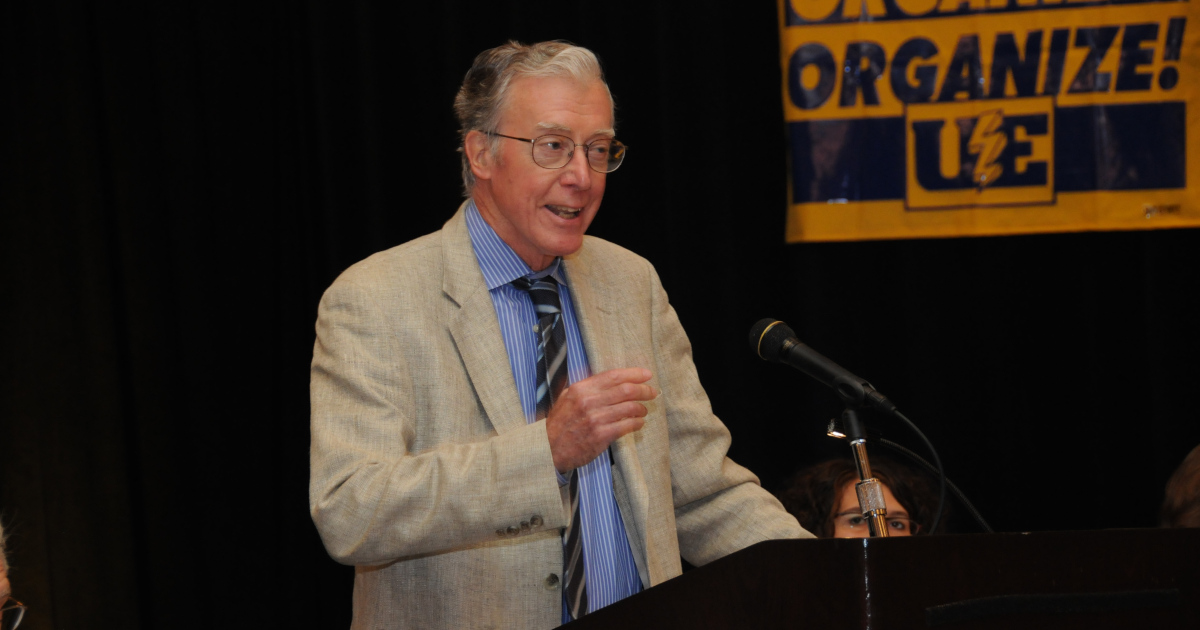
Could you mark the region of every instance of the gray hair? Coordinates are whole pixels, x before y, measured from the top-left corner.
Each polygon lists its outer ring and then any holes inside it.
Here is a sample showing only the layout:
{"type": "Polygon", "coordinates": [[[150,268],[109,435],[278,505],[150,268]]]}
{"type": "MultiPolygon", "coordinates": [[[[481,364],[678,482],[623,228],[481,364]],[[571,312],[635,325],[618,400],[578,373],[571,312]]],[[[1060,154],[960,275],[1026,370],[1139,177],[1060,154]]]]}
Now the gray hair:
{"type": "MultiPolygon", "coordinates": [[[[515,41],[484,51],[477,56],[467,73],[455,98],[454,107],[460,127],[460,140],[459,151],[462,155],[462,176],[465,195],[469,197],[476,182],[465,147],[465,141],[469,132],[476,130],[490,135],[490,149],[493,156],[498,154],[499,138],[493,135],[497,130],[501,114],[507,103],[508,90],[515,79],[522,77],[568,77],[583,82],[598,80],[608,89],[599,61],[590,50],[559,40],[526,45],[515,41]]],[[[609,90],[610,104],[613,99],[609,90]]]]}

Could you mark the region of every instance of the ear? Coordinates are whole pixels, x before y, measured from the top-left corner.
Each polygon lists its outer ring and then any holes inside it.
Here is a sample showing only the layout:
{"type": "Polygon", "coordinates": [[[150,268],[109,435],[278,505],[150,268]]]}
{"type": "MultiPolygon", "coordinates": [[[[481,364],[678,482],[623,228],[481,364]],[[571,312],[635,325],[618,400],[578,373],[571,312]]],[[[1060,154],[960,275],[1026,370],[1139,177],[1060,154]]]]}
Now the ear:
{"type": "Polygon", "coordinates": [[[491,180],[491,172],[495,161],[491,151],[491,143],[485,134],[476,130],[471,130],[464,141],[464,149],[469,160],[472,173],[479,180],[491,180]]]}

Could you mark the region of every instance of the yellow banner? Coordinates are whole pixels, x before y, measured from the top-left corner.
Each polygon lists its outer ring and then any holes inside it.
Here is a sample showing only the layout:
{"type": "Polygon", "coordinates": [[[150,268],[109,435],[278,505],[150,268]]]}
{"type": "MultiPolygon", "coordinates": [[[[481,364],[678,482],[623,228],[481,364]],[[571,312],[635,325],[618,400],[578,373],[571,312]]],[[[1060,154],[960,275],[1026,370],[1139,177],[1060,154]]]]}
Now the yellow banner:
{"type": "Polygon", "coordinates": [[[779,0],[785,122],[789,141],[788,242],[826,241],[1200,226],[1200,194],[1188,175],[1200,165],[1199,47],[1195,3],[1181,0],[779,0]]]}

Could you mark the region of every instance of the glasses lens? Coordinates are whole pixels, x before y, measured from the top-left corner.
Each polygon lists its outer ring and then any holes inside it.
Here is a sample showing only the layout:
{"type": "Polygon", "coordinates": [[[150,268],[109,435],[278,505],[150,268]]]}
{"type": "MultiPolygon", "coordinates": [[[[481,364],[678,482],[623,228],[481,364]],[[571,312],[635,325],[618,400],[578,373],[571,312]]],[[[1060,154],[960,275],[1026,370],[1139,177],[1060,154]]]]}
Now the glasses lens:
{"type": "Polygon", "coordinates": [[[860,528],[866,529],[866,523],[865,519],[862,515],[853,513],[843,513],[835,516],[835,527],[840,529],[849,530],[857,530],[860,528]]]}
{"type": "Polygon", "coordinates": [[[616,170],[622,163],[626,152],[626,148],[624,144],[619,141],[613,139],[604,143],[603,155],[593,158],[590,151],[589,157],[594,169],[601,172],[610,173],[616,170]]]}
{"type": "Polygon", "coordinates": [[[888,518],[887,521],[890,535],[895,536],[909,536],[917,534],[920,528],[919,524],[913,521],[909,518],[888,518]]]}
{"type": "Polygon", "coordinates": [[[574,142],[569,138],[557,135],[546,135],[533,140],[533,158],[535,163],[545,168],[555,169],[564,166],[569,159],[575,148],[574,142]]]}

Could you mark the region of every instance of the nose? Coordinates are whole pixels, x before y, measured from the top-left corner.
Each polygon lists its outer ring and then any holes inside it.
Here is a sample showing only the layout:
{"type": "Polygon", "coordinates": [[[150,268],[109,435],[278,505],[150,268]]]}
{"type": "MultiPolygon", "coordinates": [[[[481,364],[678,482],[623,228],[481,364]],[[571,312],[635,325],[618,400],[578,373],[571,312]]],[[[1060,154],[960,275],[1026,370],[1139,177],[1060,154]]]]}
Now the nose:
{"type": "Polygon", "coordinates": [[[569,159],[568,163],[562,168],[563,174],[561,182],[564,186],[571,186],[581,190],[586,190],[590,189],[594,172],[589,165],[587,158],[587,149],[583,146],[577,146],[569,159]]]}

